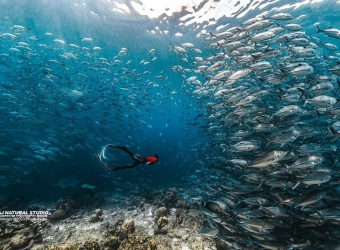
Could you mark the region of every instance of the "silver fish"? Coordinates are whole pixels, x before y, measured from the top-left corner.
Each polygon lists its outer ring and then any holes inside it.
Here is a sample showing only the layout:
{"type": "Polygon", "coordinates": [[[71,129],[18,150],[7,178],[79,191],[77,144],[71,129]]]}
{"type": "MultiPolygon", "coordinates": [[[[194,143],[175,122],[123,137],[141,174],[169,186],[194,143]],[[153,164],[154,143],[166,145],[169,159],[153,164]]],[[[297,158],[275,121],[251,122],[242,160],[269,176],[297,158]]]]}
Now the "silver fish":
{"type": "Polygon", "coordinates": [[[262,156],[260,156],[256,158],[247,165],[247,167],[266,167],[272,164],[281,160],[288,152],[284,151],[273,151],[271,152],[266,154],[262,156]]]}

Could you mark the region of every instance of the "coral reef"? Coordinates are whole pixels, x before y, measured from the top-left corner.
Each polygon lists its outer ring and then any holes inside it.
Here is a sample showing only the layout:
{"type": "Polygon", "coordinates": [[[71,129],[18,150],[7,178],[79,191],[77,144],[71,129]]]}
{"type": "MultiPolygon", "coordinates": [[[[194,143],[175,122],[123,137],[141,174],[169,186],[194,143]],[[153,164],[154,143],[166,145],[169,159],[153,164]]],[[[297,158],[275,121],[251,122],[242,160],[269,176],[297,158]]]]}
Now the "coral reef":
{"type": "Polygon", "coordinates": [[[151,237],[146,235],[143,233],[134,233],[129,235],[128,235],[127,239],[122,242],[119,248],[119,250],[154,250],[156,249],[156,245],[155,241],[151,237]]]}
{"type": "Polygon", "coordinates": [[[29,249],[34,243],[38,243],[42,241],[42,236],[41,231],[47,226],[46,222],[42,221],[37,222],[33,222],[29,220],[25,220],[18,222],[8,222],[0,221],[0,250],[4,250],[29,249]]]}
{"type": "MultiPolygon", "coordinates": [[[[93,205],[89,203],[89,197],[83,198],[76,196],[70,196],[58,202],[56,206],[49,203],[50,209],[57,209],[50,215],[49,220],[37,222],[25,221],[18,223],[11,223],[0,222],[0,250],[102,250],[180,250],[184,249],[193,250],[216,250],[216,243],[199,233],[202,227],[207,223],[201,213],[196,209],[183,201],[178,189],[172,188],[164,191],[155,192],[154,200],[150,203],[143,197],[111,199],[106,200],[106,205],[99,205],[104,198],[98,197],[93,205]]],[[[47,208],[46,204],[35,204],[30,208],[47,208]]]]}
{"type": "Polygon", "coordinates": [[[83,244],[66,244],[61,246],[57,245],[52,245],[47,248],[47,250],[102,250],[102,248],[98,242],[94,241],[92,242],[86,242],[83,244]]]}

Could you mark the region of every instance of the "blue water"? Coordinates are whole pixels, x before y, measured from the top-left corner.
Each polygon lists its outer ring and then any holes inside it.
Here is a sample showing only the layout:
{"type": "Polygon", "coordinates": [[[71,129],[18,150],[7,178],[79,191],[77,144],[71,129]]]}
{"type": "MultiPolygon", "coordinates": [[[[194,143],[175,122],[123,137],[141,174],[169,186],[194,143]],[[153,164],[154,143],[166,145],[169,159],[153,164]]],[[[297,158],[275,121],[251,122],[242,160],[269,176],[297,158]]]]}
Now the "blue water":
{"type": "MultiPolygon", "coordinates": [[[[201,43],[202,36],[197,36],[207,23],[179,26],[179,18],[187,14],[184,10],[161,22],[166,15],[153,19],[135,13],[122,15],[112,11],[113,1],[10,1],[0,0],[0,33],[18,33],[15,39],[2,38],[0,45],[1,60],[0,71],[0,94],[0,101],[1,105],[0,136],[1,147],[0,164],[10,168],[0,172],[2,195],[25,196],[27,200],[49,197],[60,197],[74,190],[71,186],[64,189],[52,184],[63,178],[75,178],[84,183],[96,186],[96,191],[114,192],[114,188],[118,186],[127,194],[132,188],[142,186],[157,190],[170,187],[192,187],[189,178],[196,170],[216,164],[213,159],[220,156],[213,148],[206,127],[207,121],[203,119],[206,111],[192,93],[194,89],[184,83],[181,75],[171,70],[174,65],[181,65],[190,69],[194,66],[180,61],[180,57],[169,51],[170,44],[192,43],[203,52],[201,57],[208,57],[214,52],[201,43]],[[108,143],[127,145],[131,151],[144,155],[160,155],[160,162],[152,166],[139,166],[132,170],[114,172],[109,178],[101,176],[108,173],[100,167],[94,156],[108,143]],[[100,58],[105,58],[111,65],[115,59],[122,61],[120,65],[107,67],[112,73],[103,73],[98,68],[100,58]],[[11,52],[10,48],[17,46],[19,42],[29,43],[30,51],[11,52]],[[159,58],[148,65],[140,65],[141,60],[152,61],[148,51],[156,48],[155,55],[159,58]],[[149,30],[156,30],[155,26],[170,33],[152,34],[149,30]],[[69,59],[62,57],[66,53],[74,53],[78,58],[69,59]],[[128,53],[123,56],[117,56],[122,48],[128,48],[128,53]],[[71,43],[91,50],[71,48],[71,43]],[[82,93],[81,97],[73,96],[72,89],[82,93]],[[18,31],[13,25],[25,26],[24,31],[18,31]],[[54,38],[65,41],[65,45],[53,42],[54,38]],[[93,42],[81,42],[85,38],[92,38],[93,42]],[[102,47],[101,51],[92,51],[95,46],[102,47]],[[156,79],[156,75],[162,75],[164,80],[156,79]],[[133,69],[139,75],[131,76],[133,69]],[[78,73],[88,75],[86,79],[78,73]],[[177,31],[184,35],[176,36],[177,31]],[[51,37],[45,33],[54,33],[51,37]],[[49,60],[58,60],[59,64],[49,60]],[[142,74],[149,70],[151,74],[142,74]],[[90,70],[91,66],[98,70],[90,70]],[[45,68],[52,70],[47,73],[45,68]],[[131,64],[125,65],[131,59],[131,64]]],[[[314,23],[319,22],[320,27],[340,27],[338,16],[340,5],[337,1],[325,1],[306,4],[296,9],[288,7],[301,1],[278,1],[260,9],[249,10],[243,17],[221,17],[215,24],[204,28],[215,33],[217,26],[230,23],[227,29],[261,13],[285,5],[289,6],[281,11],[291,13],[295,18],[301,15],[306,16],[294,21],[301,25],[306,33],[311,35],[317,33],[314,23]]],[[[131,163],[131,159],[120,157],[113,164],[131,163]]],[[[340,46],[339,40],[325,37],[324,41],[340,46]]],[[[245,7],[240,13],[250,5],[245,3],[245,7]]],[[[191,51],[189,57],[195,56],[191,51]]],[[[75,189],[81,189],[79,184],[75,189]]]]}

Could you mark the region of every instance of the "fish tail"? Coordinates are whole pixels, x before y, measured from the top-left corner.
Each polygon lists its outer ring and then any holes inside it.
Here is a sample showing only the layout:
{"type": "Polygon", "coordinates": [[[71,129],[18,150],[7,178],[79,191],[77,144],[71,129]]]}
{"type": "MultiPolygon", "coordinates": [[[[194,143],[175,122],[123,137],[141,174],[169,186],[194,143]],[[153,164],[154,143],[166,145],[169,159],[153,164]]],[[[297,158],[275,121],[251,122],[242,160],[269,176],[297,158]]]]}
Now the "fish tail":
{"type": "Polygon", "coordinates": [[[289,170],[289,166],[285,164],[283,164],[286,168],[286,174],[288,175],[289,170]]]}
{"type": "Polygon", "coordinates": [[[238,204],[235,204],[235,208],[240,204],[242,203],[242,200],[240,200],[236,203],[238,204]]]}
{"type": "Polygon", "coordinates": [[[333,135],[339,135],[339,133],[332,127],[329,128],[333,135]]]}
{"type": "Polygon", "coordinates": [[[317,35],[319,32],[323,32],[324,31],[320,29],[318,25],[316,25],[317,27],[317,35]]]}
{"type": "Polygon", "coordinates": [[[299,101],[304,97],[302,96],[306,96],[306,99],[308,99],[308,97],[306,91],[303,89],[298,87],[297,89],[302,93],[299,99],[299,101]]]}
{"type": "Polygon", "coordinates": [[[215,35],[210,32],[209,31],[210,37],[213,37],[217,38],[215,35]]]}
{"type": "Polygon", "coordinates": [[[273,142],[271,141],[266,137],[264,135],[264,137],[268,142],[265,147],[264,149],[265,149],[273,142]]]}
{"type": "Polygon", "coordinates": [[[258,201],[257,200],[258,207],[259,205],[258,210],[262,210],[263,209],[263,205],[258,201]]]}
{"type": "Polygon", "coordinates": [[[319,119],[321,115],[319,111],[316,109],[317,116],[316,120],[318,120],[319,119]]]}
{"type": "Polygon", "coordinates": [[[259,183],[259,185],[254,189],[256,189],[260,188],[263,184],[264,182],[259,178],[257,178],[259,183]]]}
{"type": "Polygon", "coordinates": [[[284,95],[285,92],[286,91],[281,88],[279,88],[280,93],[283,93],[284,95]]]}
{"type": "Polygon", "coordinates": [[[234,60],[236,62],[236,66],[239,66],[237,65],[241,62],[239,61],[238,61],[235,57],[234,60]]]}

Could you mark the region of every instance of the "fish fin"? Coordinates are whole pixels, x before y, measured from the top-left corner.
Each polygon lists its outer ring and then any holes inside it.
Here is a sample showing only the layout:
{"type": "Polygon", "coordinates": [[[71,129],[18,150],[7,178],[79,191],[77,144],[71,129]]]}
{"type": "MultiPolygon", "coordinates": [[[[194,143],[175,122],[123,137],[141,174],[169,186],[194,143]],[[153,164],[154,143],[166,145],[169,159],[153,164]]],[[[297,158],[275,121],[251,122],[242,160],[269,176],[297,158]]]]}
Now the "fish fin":
{"type": "Polygon", "coordinates": [[[302,182],[298,182],[292,187],[293,191],[297,186],[298,188],[298,185],[302,182]]]}

